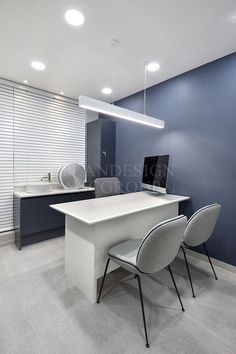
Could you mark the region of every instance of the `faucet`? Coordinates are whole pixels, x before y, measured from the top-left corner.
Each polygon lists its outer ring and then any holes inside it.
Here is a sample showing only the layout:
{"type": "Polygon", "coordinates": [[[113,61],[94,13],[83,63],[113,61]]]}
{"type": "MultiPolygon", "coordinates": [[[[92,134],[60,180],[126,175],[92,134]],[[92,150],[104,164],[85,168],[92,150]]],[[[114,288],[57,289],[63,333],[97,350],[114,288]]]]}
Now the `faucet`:
{"type": "Polygon", "coordinates": [[[45,179],[47,179],[50,184],[51,182],[51,174],[50,171],[47,175],[47,176],[42,177],[41,180],[42,181],[45,179]]]}

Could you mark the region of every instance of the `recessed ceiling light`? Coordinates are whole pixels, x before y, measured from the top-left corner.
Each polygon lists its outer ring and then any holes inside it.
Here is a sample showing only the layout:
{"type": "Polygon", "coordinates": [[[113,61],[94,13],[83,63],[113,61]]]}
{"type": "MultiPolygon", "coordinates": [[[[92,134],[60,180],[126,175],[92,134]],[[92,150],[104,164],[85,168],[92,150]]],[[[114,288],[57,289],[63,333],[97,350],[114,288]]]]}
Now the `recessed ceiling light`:
{"type": "Polygon", "coordinates": [[[112,93],[112,89],[108,87],[104,88],[103,87],[102,92],[103,94],[108,95],[112,93]]]}
{"type": "Polygon", "coordinates": [[[150,62],[146,65],[146,69],[150,72],[154,72],[160,69],[160,65],[156,62],[150,62]]]}
{"type": "Polygon", "coordinates": [[[32,63],[31,61],[31,66],[35,69],[41,71],[45,69],[46,68],[45,64],[44,64],[41,62],[37,61],[33,61],[32,63]]]}
{"type": "Polygon", "coordinates": [[[28,80],[23,80],[23,83],[28,84],[28,80]]]}
{"type": "Polygon", "coordinates": [[[59,93],[62,95],[64,95],[64,92],[62,91],[59,93]]]}
{"type": "Polygon", "coordinates": [[[75,26],[79,26],[83,24],[85,20],[84,16],[80,11],[73,9],[69,9],[71,10],[66,11],[65,16],[66,21],[71,25],[75,26]]]}

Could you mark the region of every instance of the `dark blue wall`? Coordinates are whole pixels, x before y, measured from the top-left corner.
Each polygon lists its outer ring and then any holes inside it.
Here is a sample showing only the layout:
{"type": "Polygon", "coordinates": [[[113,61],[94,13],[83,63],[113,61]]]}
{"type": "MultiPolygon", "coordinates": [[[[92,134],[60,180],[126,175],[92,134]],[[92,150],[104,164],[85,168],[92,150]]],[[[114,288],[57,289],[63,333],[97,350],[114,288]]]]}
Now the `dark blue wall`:
{"type": "MultiPolygon", "coordinates": [[[[168,180],[168,189],[171,193],[190,196],[191,200],[184,212],[189,216],[200,207],[215,202],[222,203],[222,212],[213,236],[208,242],[210,254],[215,258],[231,264],[236,265],[236,144],[236,53],[203,66],[150,88],[147,92],[146,114],[166,120],[166,127],[163,131],[136,124],[117,120],[116,153],[117,172],[122,182],[123,189],[130,192],[140,189],[141,172],[144,156],[160,154],[170,154],[170,172],[168,180]]],[[[124,99],[116,103],[117,105],[141,112],[143,108],[143,93],[141,92],[124,99]]]]}

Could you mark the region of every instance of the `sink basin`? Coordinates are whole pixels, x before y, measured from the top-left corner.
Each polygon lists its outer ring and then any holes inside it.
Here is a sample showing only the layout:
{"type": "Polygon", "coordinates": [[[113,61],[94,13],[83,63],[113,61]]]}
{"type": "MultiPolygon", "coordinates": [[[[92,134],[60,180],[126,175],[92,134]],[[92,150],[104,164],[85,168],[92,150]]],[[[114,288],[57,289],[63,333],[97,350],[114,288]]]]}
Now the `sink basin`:
{"type": "Polygon", "coordinates": [[[30,183],[26,185],[26,192],[35,194],[38,193],[45,193],[49,192],[52,188],[52,184],[48,182],[33,182],[35,183],[30,183]]]}

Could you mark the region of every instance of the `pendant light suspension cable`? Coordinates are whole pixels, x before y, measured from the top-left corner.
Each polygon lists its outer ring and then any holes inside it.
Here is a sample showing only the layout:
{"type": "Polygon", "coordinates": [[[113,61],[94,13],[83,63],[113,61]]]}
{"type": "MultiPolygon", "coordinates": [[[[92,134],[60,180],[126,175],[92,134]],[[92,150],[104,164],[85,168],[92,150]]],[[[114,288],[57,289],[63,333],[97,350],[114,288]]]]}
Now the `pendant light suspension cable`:
{"type": "Polygon", "coordinates": [[[111,69],[111,90],[112,88],[111,97],[111,101],[113,105],[114,103],[114,86],[115,68],[115,50],[118,49],[119,45],[119,40],[114,38],[110,40],[110,44],[113,48],[112,47],[111,62],[112,60],[111,69]]]}
{"type": "Polygon", "coordinates": [[[147,81],[147,64],[145,61],[144,72],[144,96],[143,100],[144,104],[143,112],[146,116],[146,97],[147,81]]]}

